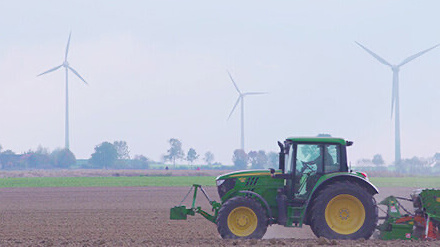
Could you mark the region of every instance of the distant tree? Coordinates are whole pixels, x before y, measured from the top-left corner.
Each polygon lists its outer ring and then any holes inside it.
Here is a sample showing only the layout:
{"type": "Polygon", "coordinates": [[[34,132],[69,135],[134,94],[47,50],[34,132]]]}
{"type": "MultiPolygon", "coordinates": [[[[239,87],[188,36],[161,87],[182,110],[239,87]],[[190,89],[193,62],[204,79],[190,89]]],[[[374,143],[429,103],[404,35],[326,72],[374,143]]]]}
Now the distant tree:
{"type": "Polygon", "coordinates": [[[268,156],[268,168],[278,168],[279,166],[279,154],[275,152],[269,152],[267,156],[268,156]]]}
{"type": "Polygon", "coordinates": [[[248,162],[251,163],[251,168],[255,169],[257,165],[257,157],[258,153],[255,151],[249,151],[248,155],[247,153],[248,158],[248,162]]]}
{"type": "Polygon", "coordinates": [[[186,158],[190,163],[192,165],[194,161],[198,159],[199,157],[199,156],[195,150],[196,149],[190,148],[187,154],[187,157],[186,158]]]}
{"type": "Polygon", "coordinates": [[[95,147],[95,151],[91,156],[89,160],[90,163],[95,166],[98,167],[102,168],[107,169],[112,166],[113,166],[118,157],[118,154],[116,149],[114,145],[108,142],[103,142],[95,147]]]}
{"type": "Polygon", "coordinates": [[[248,154],[248,158],[251,164],[251,167],[254,169],[259,169],[264,168],[265,165],[266,167],[268,160],[265,151],[261,150],[257,152],[255,151],[250,151],[248,154]]]}
{"type": "Polygon", "coordinates": [[[46,148],[41,145],[40,145],[36,148],[38,149],[34,152],[40,154],[49,155],[49,153],[50,153],[48,148],[46,148]]]}
{"type": "Polygon", "coordinates": [[[433,159],[433,163],[435,167],[440,167],[440,153],[435,153],[432,159],[433,159]]]}
{"type": "Polygon", "coordinates": [[[385,165],[383,164],[385,163],[381,155],[380,154],[376,154],[376,156],[375,154],[372,160],[372,163],[377,166],[385,165]]]}
{"type": "Polygon", "coordinates": [[[181,159],[184,157],[184,153],[182,148],[182,144],[180,140],[173,138],[169,140],[170,147],[171,146],[169,150],[167,150],[167,155],[164,156],[165,161],[168,160],[173,162],[174,168],[176,159],[181,159]]]}
{"type": "Polygon", "coordinates": [[[357,165],[362,166],[371,166],[372,164],[372,160],[364,158],[357,160],[357,165]]]}
{"type": "Polygon", "coordinates": [[[149,168],[150,160],[146,157],[142,155],[135,155],[134,160],[135,166],[138,167],[142,168],[147,169],[149,168]]]}
{"type": "Polygon", "coordinates": [[[204,156],[204,161],[209,165],[211,165],[214,160],[214,154],[212,152],[208,151],[207,151],[204,156]]]}
{"type": "Polygon", "coordinates": [[[240,149],[236,149],[234,152],[232,160],[236,169],[245,169],[247,168],[248,160],[248,156],[244,150],[240,149]]]}
{"type": "Polygon", "coordinates": [[[76,164],[76,158],[74,154],[68,149],[56,149],[50,154],[51,161],[54,167],[59,168],[63,168],[65,169],[70,168],[76,164]]]}
{"type": "Polygon", "coordinates": [[[129,148],[126,141],[114,141],[113,145],[117,151],[118,159],[122,159],[120,160],[126,159],[130,159],[130,154],[129,148]]]}
{"type": "Polygon", "coordinates": [[[0,153],[0,167],[3,169],[14,169],[18,164],[20,159],[20,155],[15,154],[13,151],[8,149],[0,153]]]}
{"type": "Polygon", "coordinates": [[[428,160],[414,156],[413,158],[409,159],[402,159],[398,166],[400,166],[399,171],[402,172],[412,174],[428,174],[430,173],[430,169],[428,160]]]}
{"type": "Polygon", "coordinates": [[[6,151],[2,152],[2,154],[7,155],[16,155],[15,152],[11,151],[13,150],[7,149],[9,150],[4,150],[6,151]]]}
{"type": "Polygon", "coordinates": [[[37,149],[38,150],[34,151],[30,150],[23,155],[21,161],[23,168],[38,169],[46,168],[50,168],[50,159],[49,155],[48,150],[47,148],[43,148],[40,144],[37,149]]]}
{"type": "Polygon", "coordinates": [[[47,154],[43,154],[31,151],[32,152],[27,152],[24,157],[26,157],[26,160],[23,161],[26,163],[25,168],[36,169],[48,168],[48,167],[50,163],[50,159],[48,155],[47,154]]]}
{"type": "Polygon", "coordinates": [[[222,163],[220,162],[215,162],[210,165],[214,166],[218,167],[216,168],[224,169],[224,167],[222,163]]]}

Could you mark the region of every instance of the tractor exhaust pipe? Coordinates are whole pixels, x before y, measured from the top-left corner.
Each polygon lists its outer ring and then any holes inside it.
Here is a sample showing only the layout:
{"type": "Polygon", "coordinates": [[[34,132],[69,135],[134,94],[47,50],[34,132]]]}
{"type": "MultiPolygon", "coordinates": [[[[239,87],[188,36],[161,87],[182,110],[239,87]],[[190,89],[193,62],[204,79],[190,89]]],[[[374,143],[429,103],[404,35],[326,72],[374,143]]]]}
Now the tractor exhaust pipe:
{"type": "Polygon", "coordinates": [[[283,144],[279,140],[278,143],[279,148],[280,146],[279,161],[279,169],[282,170],[283,174],[285,171],[285,148],[283,144]]]}

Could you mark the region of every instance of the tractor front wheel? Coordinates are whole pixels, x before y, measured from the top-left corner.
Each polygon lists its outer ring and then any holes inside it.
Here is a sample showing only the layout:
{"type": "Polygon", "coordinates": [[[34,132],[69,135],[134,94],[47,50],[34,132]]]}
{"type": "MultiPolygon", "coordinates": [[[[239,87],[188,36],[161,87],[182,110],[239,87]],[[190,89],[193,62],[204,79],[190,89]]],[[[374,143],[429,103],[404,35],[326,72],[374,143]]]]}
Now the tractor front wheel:
{"type": "Polygon", "coordinates": [[[230,199],[223,204],[220,209],[218,214],[217,223],[218,231],[223,239],[233,239],[242,238],[251,239],[249,238],[257,239],[261,239],[264,235],[267,229],[268,222],[267,217],[263,208],[256,200],[249,197],[243,197],[239,196],[230,199]]]}
{"type": "Polygon", "coordinates": [[[313,202],[311,213],[311,228],[316,236],[321,237],[321,236],[332,239],[358,239],[362,238],[366,239],[370,238],[374,231],[378,220],[377,206],[374,198],[371,194],[359,185],[352,182],[345,181],[343,182],[336,182],[321,190],[313,202]]]}

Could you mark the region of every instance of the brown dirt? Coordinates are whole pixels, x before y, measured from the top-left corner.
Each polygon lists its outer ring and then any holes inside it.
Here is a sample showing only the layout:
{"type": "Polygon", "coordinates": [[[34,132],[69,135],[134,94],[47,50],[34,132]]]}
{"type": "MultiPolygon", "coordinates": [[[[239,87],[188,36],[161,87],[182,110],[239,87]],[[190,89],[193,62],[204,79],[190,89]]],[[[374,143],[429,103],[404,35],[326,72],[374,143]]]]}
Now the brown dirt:
{"type": "MultiPolygon", "coordinates": [[[[331,241],[316,238],[307,226],[301,229],[270,226],[264,240],[248,240],[244,241],[230,240],[222,240],[217,233],[216,226],[199,215],[191,216],[185,221],[169,221],[169,209],[173,206],[177,205],[186,193],[189,188],[181,188],[133,187],[131,188],[6,188],[0,189],[0,246],[229,246],[233,245],[242,246],[279,246],[283,245],[292,246],[327,246],[335,244],[345,246],[439,246],[439,242],[365,240],[351,241],[331,241]]],[[[387,195],[392,194],[407,197],[413,188],[383,188],[381,195],[377,196],[377,200],[383,199],[387,195]]],[[[219,200],[215,188],[207,188],[208,192],[214,199],[219,200]]],[[[200,200],[200,204],[205,208],[210,208],[204,201],[200,200]]]]}

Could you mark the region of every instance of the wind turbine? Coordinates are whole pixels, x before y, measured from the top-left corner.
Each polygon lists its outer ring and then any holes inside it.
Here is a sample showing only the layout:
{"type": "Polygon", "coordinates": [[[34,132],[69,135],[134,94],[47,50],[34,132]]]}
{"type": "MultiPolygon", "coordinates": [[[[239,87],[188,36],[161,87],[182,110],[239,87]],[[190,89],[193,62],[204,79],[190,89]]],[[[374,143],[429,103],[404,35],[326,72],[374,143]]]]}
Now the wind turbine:
{"type": "Polygon", "coordinates": [[[240,101],[241,103],[241,148],[244,152],[244,98],[249,95],[253,95],[268,94],[265,92],[250,92],[242,93],[239,89],[231,75],[228,70],[228,74],[233,84],[239,95],[239,96],[233,108],[228,117],[228,121],[237,106],[240,101]]]}
{"type": "Polygon", "coordinates": [[[68,98],[68,69],[72,72],[77,76],[86,84],[88,84],[80,75],[77,71],[70,66],[67,60],[68,54],[71,35],[70,31],[66,48],[64,62],[60,65],[56,67],[42,73],[36,76],[40,76],[54,71],[60,69],[58,68],[64,67],[65,69],[66,83],[66,90],[65,115],[65,148],[69,150],[69,115],[68,108],[69,110],[68,103],[69,103],[68,98]]]}
{"type": "Polygon", "coordinates": [[[440,43],[428,49],[422,51],[406,58],[400,63],[396,65],[393,65],[361,44],[355,41],[356,44],[358,45],[375,58],[381,63],[390,67],[393,72],[392,98],[391,105],[391,119],[393,116],[393,110],[395,110],[395,164],[399,166],[401,159],[400,136],[400,116],[399,93],[399,73],[400,67],[415,59],[433,49],[440,45],[440,43]]]}

